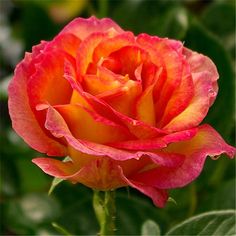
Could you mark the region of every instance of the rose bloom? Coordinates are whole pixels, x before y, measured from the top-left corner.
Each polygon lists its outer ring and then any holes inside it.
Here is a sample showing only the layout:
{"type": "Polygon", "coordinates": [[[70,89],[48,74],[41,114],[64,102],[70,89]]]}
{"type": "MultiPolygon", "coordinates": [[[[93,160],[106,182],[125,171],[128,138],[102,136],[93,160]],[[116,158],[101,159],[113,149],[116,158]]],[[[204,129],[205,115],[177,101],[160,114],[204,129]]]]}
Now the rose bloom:
{"type": "Polygon", "coordinates": [[[81,183],[96,190],[109,190],[129,185],[150,197],[156,206],[163,207],[168,199],[167,190],[185,186],[199,176],[207,156],[213,157],[224,153],[232,158],[236,149],[229,146],[213,128],[207,124],[199,125],[206,115],[216,97],[218,89],[217,83],[218,75],[215,65],[208,57],[188,49],[179,41],[142,34],[134,36],[132,32],[125,31],[109,18],[99,19],[92,17],[88,19],[78,18],[69,23],[51,42],[43,41],[32,49],[32,53],[26,53],[24,58],[16,68],[14,77],[9,86],[9,111],[15,131],[34,149],[49,156],[62,157],[58,159],[45,157],[33,159],[33,162],[49,175],[68,180],[73,183],[81,183]],[[70,161],[63,162],[64,156],[70,156],[70,161]]]}

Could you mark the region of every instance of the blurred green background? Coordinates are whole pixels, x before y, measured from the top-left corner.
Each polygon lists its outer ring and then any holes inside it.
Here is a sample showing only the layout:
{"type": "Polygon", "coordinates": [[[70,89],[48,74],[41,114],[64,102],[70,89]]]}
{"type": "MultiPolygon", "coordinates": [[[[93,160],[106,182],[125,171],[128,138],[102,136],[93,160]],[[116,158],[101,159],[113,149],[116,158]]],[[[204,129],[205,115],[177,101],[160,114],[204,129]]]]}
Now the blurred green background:
{"type": "MultiPolygon", "coordinates": [[[[143,32],[153,35],[178,39],[184,42],[185,46],[209,56],[216,64],[220,75],[219,86],[219,94],[215,103],[204,122],[212,124],[230,144],[234,145],[234,118],[235,112],[234,108],[235,44],[235,0],[219,0],[204,1],[196,0],[158,0],[154,1],[142,0],[96,0],[60,0],[56,1],[42,0],[0,0],[0,110],[1,114],[0,135],[0,235],[50,235],[61,234],[50,223],[55,222],[75,234],[97,234],[98,228],[92,207],[92,191],[84,186],[62,182],[49,197],[47,193],[53,178],[46,175],[31,162],[32,157],[42,156],[31,149],[12,131],[7,105],[7,86],[16,65],[23,57],[25,51],[30,51],[32,46],[43,40],[50,40],[72,19],[77,16],[86,17],[93,15],[100,17],[109,16],[125,29],[130,30],[137,34],[143,32]]],[[[184,188],[171,191],[170,195],[178,204],[169,201],[165,209],[158,209],[152,204],[151,200],[134,190],[124,188],[117,191],[117,234],[141,234],[141,224],[147,219],[151,219],[158,223],[163,234],[174,225],[193,215],[213,210],[228,209],[235,209],[235,162],[223,156],[216,161],[208,159],[201,175],[195,182],[184,188]]]]}

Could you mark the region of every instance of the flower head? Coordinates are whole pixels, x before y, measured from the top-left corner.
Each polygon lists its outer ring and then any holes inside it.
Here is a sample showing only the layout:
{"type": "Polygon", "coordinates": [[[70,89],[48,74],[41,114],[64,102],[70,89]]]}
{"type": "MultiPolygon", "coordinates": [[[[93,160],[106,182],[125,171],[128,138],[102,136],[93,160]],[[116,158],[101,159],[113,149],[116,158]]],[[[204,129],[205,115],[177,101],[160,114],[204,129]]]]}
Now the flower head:
{"type": "Polygon", "coordinates": [[[65,162],[47,157],[34,159],[33,162],[49,175],[69,180],[74,183],[81,183],[94,189],[103,190],[113,189],[128,185],[151,197],[156,206],[163,207],[167,199],[167,190],[184,186],[197,178],[201,171],[207,156],[214,156],[225,153],[232,158],[236,150],[224,142],[220,135],[209,125],[200,125],[214,101],[218,91],[217,81],[218,75],[215,65],[208,57],[188,49],[179,41],[142,34],[136,36],[131,32],[122,30],[112,19],[105,18],[100,20],[92,17],[88,19],[78,18],[69,23],[52,41],[47,42],[43,41],[32,49],[32,53],[26,53],[25,57],[16,68],[14,77],[9,87],[9,109],[14,129],[31,147],[50,156],[56,156],[60,157],[69,156],[72,160],[65,162]]]}

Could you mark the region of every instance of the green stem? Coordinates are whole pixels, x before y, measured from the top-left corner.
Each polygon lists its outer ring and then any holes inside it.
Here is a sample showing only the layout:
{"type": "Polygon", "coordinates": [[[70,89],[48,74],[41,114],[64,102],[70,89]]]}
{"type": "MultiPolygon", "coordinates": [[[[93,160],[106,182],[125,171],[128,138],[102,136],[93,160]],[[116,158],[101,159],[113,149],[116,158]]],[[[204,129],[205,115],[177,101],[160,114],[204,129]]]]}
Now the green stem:
{"type": "Polygon", "coordinates": [[[111,190],[103,192],[101,192],[94,190],[93,201],[93,205],[95,212],[97,218],[100,226],[100,230],[99,235],[101,236],[110,235],[114,235],[115,229],[115,191],[111,190]]]}

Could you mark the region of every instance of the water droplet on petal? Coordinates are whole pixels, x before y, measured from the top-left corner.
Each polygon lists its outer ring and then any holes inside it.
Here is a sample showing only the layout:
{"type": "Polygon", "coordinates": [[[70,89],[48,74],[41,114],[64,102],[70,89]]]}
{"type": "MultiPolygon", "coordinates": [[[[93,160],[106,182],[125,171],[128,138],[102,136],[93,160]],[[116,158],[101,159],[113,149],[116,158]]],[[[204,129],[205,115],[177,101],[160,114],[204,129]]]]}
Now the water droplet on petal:
{"type": "Polygon", "coordinates": [[[215,160],[219,159],[221,155],[218,155],[214,156],[210,156],[212,160],[215,160]]]}

